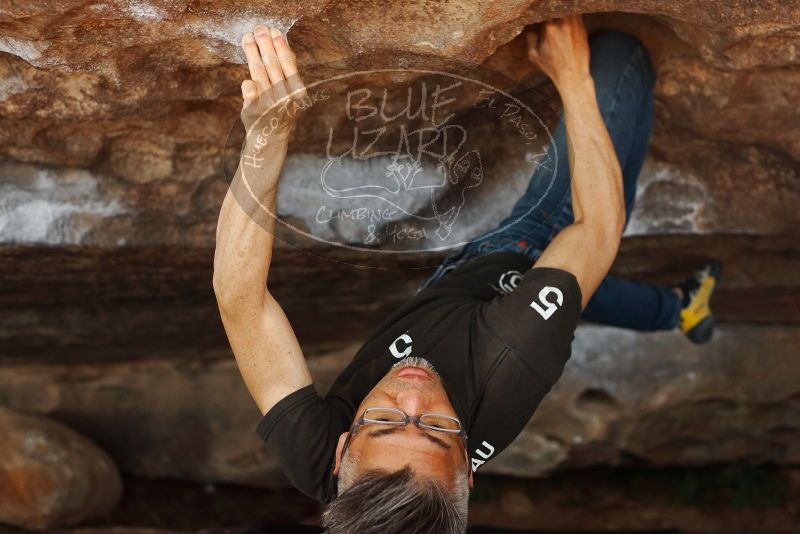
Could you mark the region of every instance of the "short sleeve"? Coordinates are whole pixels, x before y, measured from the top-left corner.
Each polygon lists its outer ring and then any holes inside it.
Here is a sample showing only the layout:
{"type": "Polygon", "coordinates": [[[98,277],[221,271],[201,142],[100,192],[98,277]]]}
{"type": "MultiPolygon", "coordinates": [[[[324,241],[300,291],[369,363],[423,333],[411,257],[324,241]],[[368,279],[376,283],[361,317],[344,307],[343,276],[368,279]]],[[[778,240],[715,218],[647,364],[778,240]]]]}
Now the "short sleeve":
{"type": "Polygon", "coordinates": [[[575,276],[564,270],[540,267],[528,270],[512,291],[500,295],[484,305],[484,319],[488,327],[536,373],[551,385],[558,380],[571,353],[571,345],[581,311],[581,291],[575,276]]]}
{"type": "Polygon", "coordinates": [[[349,421],[346,414],[329,401],[321,398],[311,384],[292,393],[281,400],[263,417],[257,428],[257,432],[268,448],[276,457],[284,472],[294,486],[305,494],[323,503],[331,502],[335,495],[335,478],[332,474],[332,466],[339,435],[349,429],[349,421]]]}
{"type": "Polygon", "coordinates": [[[484,385],[481,401],[477,406],[468,433],[468,443],[472,469],[476,471],[510,445],[525,427],[551,386],[535,372],[514,352],[507,350],[498,364],[484,385]]]}

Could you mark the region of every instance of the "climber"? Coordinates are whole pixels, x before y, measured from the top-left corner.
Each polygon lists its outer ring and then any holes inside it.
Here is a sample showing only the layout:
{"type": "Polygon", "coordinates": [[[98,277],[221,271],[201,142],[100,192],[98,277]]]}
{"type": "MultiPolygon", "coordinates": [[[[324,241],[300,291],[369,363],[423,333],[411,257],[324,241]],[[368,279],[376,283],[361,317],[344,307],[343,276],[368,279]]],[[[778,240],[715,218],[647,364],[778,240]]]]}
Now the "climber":
{"type": "MultiPolygon", "coordinates": [[[[264,416],[256,429],[291,481],[303,492],[327,504],[322,520],[327,533],[458,533],[466,529],[467,503],[474,473],[508,446],[523,429],[541,400],[563,372],[579,318],[646,331],[679,327],[695,342],[708,341],[714,322],[707,304],[720,270],[715,262],[673,289],[608,278],[635,195],[635,183],[646,152],[651,126],[655,75],[645,48],[633,37],[619,32],[599,32],[589,40],[579,15],[546,22],[527,35],[530,60],[554,82],[563,103],[563,115],[550,147],[560,158],[556,180],[546,195],[540,188],[539,169],[509,217],[530,214],[493,236],[481,235],[446,260],[409,301],[384,320],[342,372],[324,398],[316,392],[300,346],[286,317],[266,287],[271,259],[274,223],[257,224],[237,196],[244,170],[241,164],[224,200],[219,219],[213,281],[223,323],[245,383],[264,416]],[[536,201],[541,209],[528,209],[536,201]]],[[[294,55],[280,31],[259,25],[242,39],[251,78],[242,82],[243,103],[242,120],[248,129],[264,107],[305,95],[294,55]]],[[[266,137],[246,138],[244,152],[256,145],[259,204],[274,213],[276,187],[286,153],[292,118],[286,116],[266,137]]]]}

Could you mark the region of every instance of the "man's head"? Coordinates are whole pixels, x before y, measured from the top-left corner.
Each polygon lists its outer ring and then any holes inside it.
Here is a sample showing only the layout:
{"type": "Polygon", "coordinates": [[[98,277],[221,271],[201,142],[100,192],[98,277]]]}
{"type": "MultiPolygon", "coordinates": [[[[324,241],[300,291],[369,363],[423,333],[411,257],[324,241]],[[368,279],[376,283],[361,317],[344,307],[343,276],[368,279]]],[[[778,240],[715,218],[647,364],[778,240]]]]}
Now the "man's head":
{"type": "MultiPolygon", "coordinates": [[[[342,433],[336,451],[334,472],[338,477],[338,497],[327,507],[322,522],[330,533],[380,532],[384,534],[395,532],[463,532],[466,526],[467,504],[472,478],[464,441],[458,432],[443,432],[408,422],[405,426],[374,424],[356,424],[355,431],[342,433]],[[418,525],[435,525],[436,529],[419,530],[418,525]]],[[[366,409],[385,408],[400,410],[409,416],[436,414],[457,418],[441,379],[431,364],[424,359],[411,357],[398,362],[373,388],[357,409],[356,421],[360,420],[366,409]]]]}

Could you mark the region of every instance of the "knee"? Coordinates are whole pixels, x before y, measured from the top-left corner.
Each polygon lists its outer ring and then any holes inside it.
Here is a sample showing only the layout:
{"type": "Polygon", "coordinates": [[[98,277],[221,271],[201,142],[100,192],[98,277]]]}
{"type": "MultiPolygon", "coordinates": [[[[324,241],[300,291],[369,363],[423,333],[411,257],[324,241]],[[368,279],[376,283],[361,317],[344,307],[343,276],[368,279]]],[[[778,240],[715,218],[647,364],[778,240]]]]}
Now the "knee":
{"type": "Polygon", "coordinates": [[[632,53],[638,48],[644,48],[644,46],[638,38],[633,35],[621,31],[609,30],[603,30],[595,33],[589,39],[590,46],[593,51],[607,51],[612,50],[617,54],[632,53]]]}
{"type": "Polygon", "coordinates": [[[605,30],[593,34],[590,39],[590,45],[592,56],[607,54],[611,54],[615,57],[630,57],[638,53],[638,59],[632,63],[638,70],[646,86],[650,87],[655,83],[656,73],[649,54],[646,48],[636,36],[620,31],[605,30]]]}

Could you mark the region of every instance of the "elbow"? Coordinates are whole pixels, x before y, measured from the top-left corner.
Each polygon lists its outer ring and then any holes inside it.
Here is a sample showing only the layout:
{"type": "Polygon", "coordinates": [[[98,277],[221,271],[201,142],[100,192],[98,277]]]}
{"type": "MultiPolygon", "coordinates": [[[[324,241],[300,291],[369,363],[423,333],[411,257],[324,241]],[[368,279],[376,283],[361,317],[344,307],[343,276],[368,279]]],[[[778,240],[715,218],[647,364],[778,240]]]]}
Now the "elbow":
{"type": "Polygon", "coordinates": [[[612,230],[618,241],[621,240],[626,224],[627,220],[627,215],[623,206],[622,208],[612,222],[612,230]]]}
{"type": "Polygon", "coordinates": [[[612,246],[618,248],[623,234],[626,223],[626,214],[623,206],[611,212],[607,211],[602,213],[590,214],[585,214],[581,217],[576,218],[575,223],[580,224],[588,230],[592,235],[594,242],[601,246],[606,247],[612,246]]]}
{"type": "Polygon", "coordinates": [[[247,286],[251,281],[247,279],[249,273],[225,261],[218,248],[215,254],[212,282],[212,286],[218,307],[223,318],[233,315],[242,309],[247,300],[248,287],[247,286]]]}
{"type": "Polygon", "coordinates": [[[242,276],[240,270],[229,262],[225,261],[225,257],[218,246],[215,252],[212,280],[212,286],[218,307],[223,318],[230,316],[241,307],[242,295],[244,290],[242,276]]]}
{"type": "Polygon", "coordinates": [[[224,275],[215,270],[213,275],[212,284],[218,307],[223,315],[227,315],[235,306],[234,303],[236,300],[234,290],[224,275]]]}
{"type": "Polygon", "coordinates": [[[238,317],[248,316],[263,305],[266,297],[266,288],[258,289],[260,285],[247,280],[242,280],[237,277],[226,275],[215,270],[212,282],[214,292],[219,310],[223,320],[234,320],[238,317]]]}
{"type": "Polygon", "coordinates": [[[623,211],[620,216],[606,216],[601,219],[591,223],[585,222],[585,226],[589,228],[592,236],[592,241],[599,250],[610,252],[615,256],[620,246],[625,223],[625,214],[623,211]]]}
{"type": "Polygon", "coordinates": [[[609,250],[613,250],[614,256],[615,257],[619,250],[621,245],[621,236],[622,232],[620,231],[608,237],[605,243],[609,250]]]}
{"type": "Polygon", "coordinates": [[[245,295],[240,285],[233,281],[230,276],[227,276],[215,270],[212,282],[214,292],[219,310],[223,318],[232,317],[236,315],[244,306],[246,300],[245,295]]]}
{"type": "Polygon", "coordinates": [[[597,237],[598,242],[605,250],[612,251],[615,256],[620,247],[623,232],[625,224],[625,214],[623,213],[619,220],[615,219],[609,221],[598,230],[597,237]]]}
{"type": "Polygon", "coordinates": [[[618,246],[625,228],[627,215],[625,209],[624,200],[621,198],[612,213],[607,213],[597,225],[603,235],[603,238],[610,243],[614,243],[618,246]]]}

